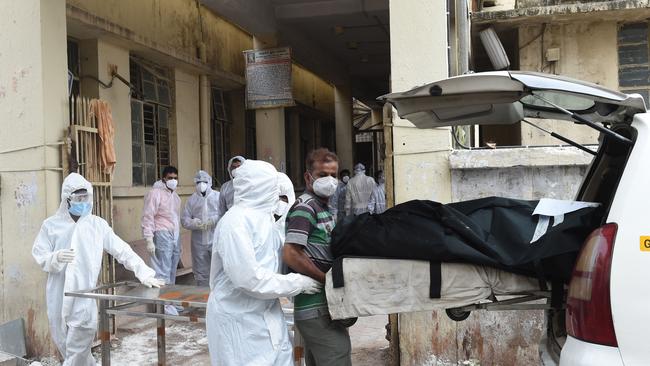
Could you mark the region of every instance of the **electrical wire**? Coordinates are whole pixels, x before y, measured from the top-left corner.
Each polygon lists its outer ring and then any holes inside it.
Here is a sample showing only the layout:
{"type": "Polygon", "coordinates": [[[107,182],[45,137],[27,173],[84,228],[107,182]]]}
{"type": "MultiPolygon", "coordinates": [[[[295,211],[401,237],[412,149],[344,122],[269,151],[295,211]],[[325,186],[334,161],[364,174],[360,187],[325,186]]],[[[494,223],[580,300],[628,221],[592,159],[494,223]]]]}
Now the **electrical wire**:
{"type": "Polygon", "coordinates": [[[34,149],[44,147],[56,147],[65,144],[65,142],[55,142],[57,143],[52,143],[40,145],[36,145],[27,147],[24,147],[6,150],[0,151],[0,154],[4,154],[18,152],[26,150],[34,149]]]}
{"type": "Polygon", "coordinates": [[[452,136],[457,145],[466,150],[472,150],[472,148],[466,146],[461,143],[456,134],[456,130],[457,126],[452,126],[452,136]]]}

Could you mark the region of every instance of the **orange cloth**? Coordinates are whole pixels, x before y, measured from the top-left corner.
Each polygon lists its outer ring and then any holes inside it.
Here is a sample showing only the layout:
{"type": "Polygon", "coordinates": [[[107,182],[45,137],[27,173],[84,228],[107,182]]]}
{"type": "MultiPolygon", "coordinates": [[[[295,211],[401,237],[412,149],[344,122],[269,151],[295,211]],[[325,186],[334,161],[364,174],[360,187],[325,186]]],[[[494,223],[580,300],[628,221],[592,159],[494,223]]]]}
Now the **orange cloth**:
{"type": "Polygon", "coordinates": [[[100,147],[100,162],[103,173],[108,174],[112,174],[114,170],[116,162],[116,156],[114,144],[114,138],[115,132],[110,105],[105,101],[97,99],[92,99],[90,102],[90,115],[96,117],[98,133],[101,142],[100,147]]]}

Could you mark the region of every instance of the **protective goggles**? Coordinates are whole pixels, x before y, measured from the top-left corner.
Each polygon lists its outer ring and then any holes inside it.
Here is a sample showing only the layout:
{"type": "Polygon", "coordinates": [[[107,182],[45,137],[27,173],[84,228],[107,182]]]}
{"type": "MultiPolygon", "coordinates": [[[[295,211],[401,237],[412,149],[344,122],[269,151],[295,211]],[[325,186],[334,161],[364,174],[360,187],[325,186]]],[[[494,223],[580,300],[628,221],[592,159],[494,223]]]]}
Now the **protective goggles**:
{"type": "Polygon", "coordinates": [[[70,195],[69,200],[70,202],[81,203],[91,202],[92,200],[92,195],[88,193],[78,193],[76,194],[74,193],[70,195]]]}

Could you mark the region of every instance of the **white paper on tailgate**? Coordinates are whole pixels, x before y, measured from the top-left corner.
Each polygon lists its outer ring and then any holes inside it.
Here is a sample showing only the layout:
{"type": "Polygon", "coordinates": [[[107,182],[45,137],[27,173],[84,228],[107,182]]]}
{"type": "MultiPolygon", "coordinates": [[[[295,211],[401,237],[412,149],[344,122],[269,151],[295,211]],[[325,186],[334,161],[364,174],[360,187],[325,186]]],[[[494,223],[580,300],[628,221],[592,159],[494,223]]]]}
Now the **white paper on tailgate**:
{"type": "Polygon", "coordinates": [[[343,261],[344,287],[335,289],[332,286],[332,278],[331,269],[328,273],[325,287],[330,314],[333,319],[342,319],[354,317],[443,309],[464,306],[484,301],[493,293],[498,296],[518,292],[539,290],[539,285],[536,279],[511,273],[488,267],[455,263],[441,263],[441,299],[429,299],[430,269],[428,261],[385,259],[346,258],[343,261]]]}

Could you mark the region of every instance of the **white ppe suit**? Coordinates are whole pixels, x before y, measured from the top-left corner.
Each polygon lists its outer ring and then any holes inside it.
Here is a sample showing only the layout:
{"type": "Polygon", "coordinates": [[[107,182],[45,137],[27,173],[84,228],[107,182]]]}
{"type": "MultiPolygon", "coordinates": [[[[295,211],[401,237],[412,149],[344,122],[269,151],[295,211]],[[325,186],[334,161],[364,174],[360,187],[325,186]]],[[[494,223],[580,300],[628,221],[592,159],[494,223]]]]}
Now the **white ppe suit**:
{"type": "Polygon", "coordinates": [[[110,254],[127,269],[133,271],[140,282],[155,277],[155,271],[148,267],[140,257],[132,251],[129,245],[119,238],[103,218],[90,214],[82,216],[75,223],[68,211],[68,199],[73,192],[83,188],[92,196],[92,185],[79,174],[71,173],[63,182],[61,196],[61,205],[56,213],[44,221],[33,246],[32,253],[35,260],[48,275],[46,289],[47,311],[52,339],[65,360],[63,366],[81,366],[96,365],[91,353],[91,347],[97,327],[97,308],[95,300],[86,298],[64,297],[65,292],[85,290],[96,287],[104,250],[110,254]],[[56,257],[60,250],[75,249],[75,258],[70,264],[60,263],[56,257]]]}
{"type": "Polygon", "coordinates": [[[194,179],[195,184],[201,182],[206,182],[208,187],[204,194],[197,191],[189,198],[184,207],[181,217],[181,224],[186,229],[191,230],[191,242],[192,268],[196,282],[198,286],[209,286],[209,281],[212,249],[212,245],[214,238],[214,233],[219,216],[219,211],[218,206],[220,193],[211,189],[212,183],[212,178],[207,172],[200,170],[197,174],[194,179]]]}
{"type": "Polygon", "coordinates": [[[368,206],[368,209],[371,214],[380,214],[386,211],[386,200],[385,183],[378,183],[374,189],[368,206]]]}
{"type": "Polygon", "coordinates": [[[227,167],[228,174],[232,178],[223,184],[220,188],[219,207],[220,215],[222,216],[233,206],[234,202],[234,198],[233,175],[231,170],[233,162],[238,161],[243,163],[247,160],[241,156],[235,156],[229,160],[227,167]]]}
{"type": "Polygon", "coordinates": [[[174,284],[176,280],[176,273],[181,253],[181,248],[179,235],[180,231],[180,207],[181,201],[178,195],[174,190],[172,193],[162,181],[157,181],[144,198],[144,204],[142,222],[143,236],[146,238],[153,238],[155,245],[155,254],[150,259],[151,265],[156,272],[158,278],[165,281],[166,284],[174,284]]]}
{"type": "Polygon", "coordinates": [[[347,215],[360,215],[367,212],[372,193],[376,185],[374,179],[365,174],[365,167],[361,164],[357,164],[354,169],[355,175],[349,181],[346,188],[345,210],[347,215]]]}
{"type": "Polygon", "coordinates": [[[341,219],[345,217],[345,202],[346,198],[347,182],[339,181],[337,188],[334,194],[330,198],[328,202],[328,208],[331,214],[333,215],[336,222],[340,221],[341,219]]]}
{"type": "Polygon", "coordinates": [[[284,239],[286,235],[286,220],[289,211],[295,202],[296,198],[293,184],[289,177],[285,174],[280,172],[278,174],[278,180],[279,196],[286,196],[288,201],[286,208],[283,212],[275,212],[281,216],[276,222],[276,230],[281,236],[280,241],[281,245],[280,246],[284,243],[284,239]]]}
{"type": "Polygon", "coordinates": [[[217,227],[213,252],[210,285],[211,289],[207,309],[207,335],[212,365],[244,366],[251,365],[292,365],[292,349],[279,298],[297,295],[315,281],[305,276],[297,274],[282,275],[278,273],[280,253],[276,246],[273,211],[279,200],[278,175],[273,165],[260,161],[248,160],[234,172],[235,204],[221,219],[217,227]]]}

